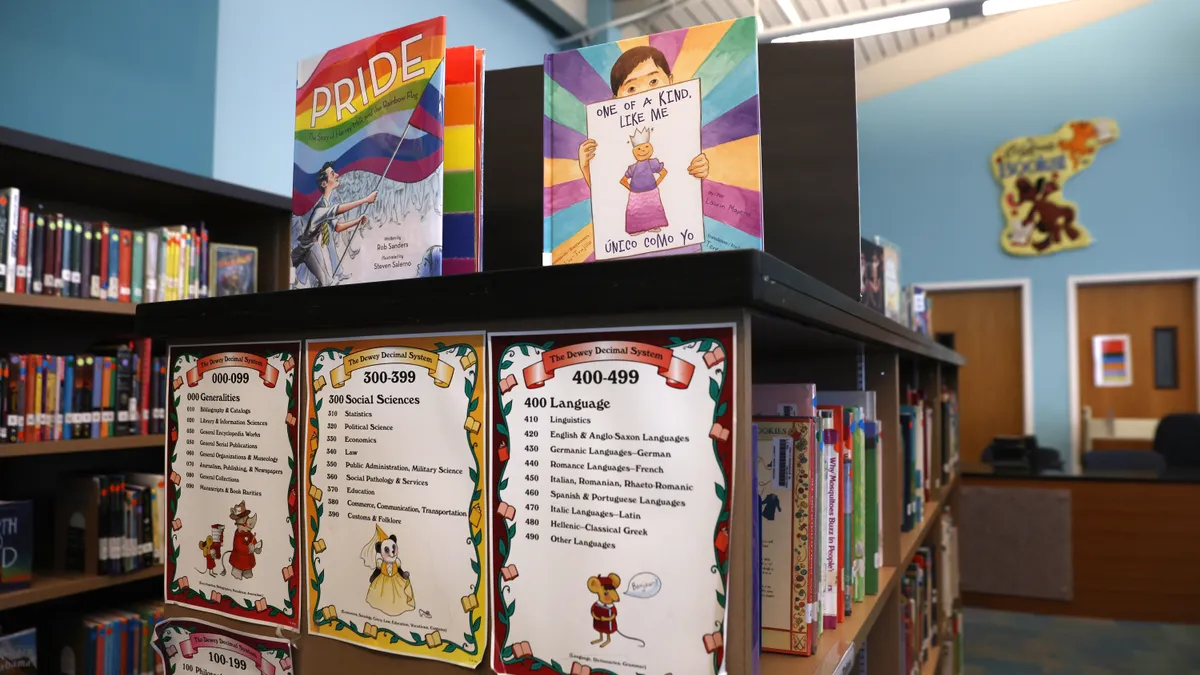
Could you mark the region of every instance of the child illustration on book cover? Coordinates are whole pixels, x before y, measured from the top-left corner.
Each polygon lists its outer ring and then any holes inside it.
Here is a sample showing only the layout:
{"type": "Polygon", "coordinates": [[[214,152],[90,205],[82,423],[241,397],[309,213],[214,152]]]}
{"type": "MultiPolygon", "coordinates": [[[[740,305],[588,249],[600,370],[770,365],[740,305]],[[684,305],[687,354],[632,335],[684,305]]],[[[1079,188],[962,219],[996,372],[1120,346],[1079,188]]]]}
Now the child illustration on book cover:
{"type": "Polygon", "coordinates": [[[442,200],[444,157],[445,19],[440,17],[360,40],[299,62],[297,78],[291,233],[292,288],[314,287],[440,274],[440,267],[421,263],[442,242],[442,200]]]}
{"type": "Polygon", "coordinates": [[[756,43],[753,19],[739,19],[548,55],[545,60],[547,109],[545,135],[548,235],[545,248],[554,264],[636,256],[663,251],[676,253],[737,248],[761,248],[756,43]]]}

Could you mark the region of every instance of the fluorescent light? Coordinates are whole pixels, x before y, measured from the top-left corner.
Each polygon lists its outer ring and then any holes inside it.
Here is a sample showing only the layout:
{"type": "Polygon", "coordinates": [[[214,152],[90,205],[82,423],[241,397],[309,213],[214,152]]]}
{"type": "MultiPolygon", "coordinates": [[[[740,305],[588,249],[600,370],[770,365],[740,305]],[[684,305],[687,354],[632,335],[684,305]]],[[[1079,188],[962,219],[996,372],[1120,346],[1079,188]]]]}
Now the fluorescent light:
{"type": "Polygon", "coordinates": [[[986,0],[982,6],[982,15],[989,16],[1014,11],[1022,10],[1066,2],[1067,0],[986,0]]]}
{"type": "Polygon", "coordinates": [[[948,8],[942,8],[883,19],[863,22],[829,29],[793,35],[774,39],[773,43],[789,42],[852,39],[893,32],[937,25],[949,22],[952,14],[948,8]]]}
{"type": "Polygon", "coordinates": [[[802,23],[802,19],[795,7],[792,0],[776,0],[776,2],[782,12],[791,24],[797,25],[802,23]]]}

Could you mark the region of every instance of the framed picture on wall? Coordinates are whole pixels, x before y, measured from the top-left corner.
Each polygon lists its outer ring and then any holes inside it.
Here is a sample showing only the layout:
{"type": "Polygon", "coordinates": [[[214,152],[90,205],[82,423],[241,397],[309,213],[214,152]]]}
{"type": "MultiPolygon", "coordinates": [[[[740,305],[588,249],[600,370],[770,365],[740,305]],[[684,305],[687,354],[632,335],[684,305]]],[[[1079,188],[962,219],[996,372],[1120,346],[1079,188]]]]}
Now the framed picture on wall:
{"type": "Polygon", "coordinates": [[[257,247],[214,243],[210,249],[210,272],[209,287],[214,297],[249,294],[257,292],[257,270],[258,252],[257,247]]]}

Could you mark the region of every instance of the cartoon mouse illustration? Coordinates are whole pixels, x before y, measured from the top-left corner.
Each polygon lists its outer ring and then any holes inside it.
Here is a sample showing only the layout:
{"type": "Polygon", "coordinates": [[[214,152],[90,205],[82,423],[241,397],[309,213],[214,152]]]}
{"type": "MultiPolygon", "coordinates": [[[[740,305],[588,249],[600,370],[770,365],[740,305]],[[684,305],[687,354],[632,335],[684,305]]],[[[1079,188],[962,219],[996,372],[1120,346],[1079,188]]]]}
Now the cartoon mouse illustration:
{"type": "Polygon", "coordinates": [[[587,580],[588,590],[597,595],[597,600],[592,606],[590,612],[593,624],[593,628],[600,636],[590,644],[598,645],[602,648],[608,646],[612,640],[612,634],[616,633],[629,640],[638,642],[640,647],[644,647],[646,641],[620,633],[617,623],[617,611],[616,604],[621,600],[617,588],[621,582],[620,578],[616,573],[593,576],[587,580]]]}
{"type": "MultiPolygon", "coordinates": [[[[217,577],[216,567],[222,556],[221,550],[225,526],[220,524],[213,524],[211,528],[211,533],[203,540],[199,542],[199,546],[206,563],[206,569],[202,570],[196,569],[202,573],[217,577]]],[[[221,574],[225,573],[223,566],[221,574]]]]}
{"type": "Polygon", "coordinates": [[[1081,233],[1074,225],[1075,213],[1074,208],[1057,204],[1048,200],[1049,196],[1058,190],[1059,186],[1053,181],[1047,181],[1043,178],[1038,178],[1036,184],[1030,182],[1026,177],[1021,177],[1015,182],[1016,198],[1009,197],[1010,205],[1014,206],[1027,202],[1032,203],[1032,208],[1023,223],[1027,226],[1037,218],[1036,229],[1047,235],[1044,239],[1033,244],[1034,249],[1042,251],[1054,244],[1060,244],[1064,230],[1071,240],[1077,239],[1081,233]]]}

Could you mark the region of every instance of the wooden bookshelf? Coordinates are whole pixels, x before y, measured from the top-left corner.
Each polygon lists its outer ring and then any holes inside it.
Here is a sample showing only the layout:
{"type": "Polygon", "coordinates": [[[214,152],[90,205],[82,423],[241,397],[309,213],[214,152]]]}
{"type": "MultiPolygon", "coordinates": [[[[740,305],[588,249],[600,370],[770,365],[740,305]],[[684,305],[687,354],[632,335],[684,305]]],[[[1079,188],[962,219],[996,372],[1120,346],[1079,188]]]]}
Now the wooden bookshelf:
{"type": "Polygon", "coordinates": [[[88,299],[29,294],[5,293],[0,292],[0,306],[19,308],[69,312],[78,312],[132,316],[136,314],[136,305],[132,303],[112,302],[95,299],[88,299]]]}
{"type": "Polygon", "coordinates": [[[128,574],[120,575],[105,575],[47,572],[35,572],[34,582],[29,588],[0,594],[0,611],[8,610],[46,601],[162,576],[164,572],[163,565],[156,565],[151,567],[128,574]]]}
{"type": "Polygon", "coordinates": [[[71,440],[10,444],[0,445],[0,458],[20,457],[109,451],[114,450],[164,447],[165,438],[163,434],[120,436],[113,437],[71,440]]]}

